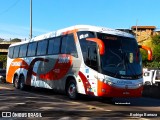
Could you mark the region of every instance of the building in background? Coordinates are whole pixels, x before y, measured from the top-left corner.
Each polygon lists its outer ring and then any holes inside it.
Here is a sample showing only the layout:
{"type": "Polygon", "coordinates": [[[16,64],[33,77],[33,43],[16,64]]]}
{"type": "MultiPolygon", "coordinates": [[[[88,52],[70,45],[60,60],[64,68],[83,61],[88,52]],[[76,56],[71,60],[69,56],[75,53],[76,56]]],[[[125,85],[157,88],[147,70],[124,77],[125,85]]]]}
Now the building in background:
{"type": "Polygon", "coordinates": [[[160,29],[156,29],[154,33],[154,35],[160,35],[160,29]]]}
{"type": "Polygon", "coordinates": [[[130,29],[125,29],[119,28],[121,29],[115,29],[118,30],[129,33],[134,35],[133,31],[130,29]]]}
{"type": "Polygon", "coordinates": [[[12,44],[17,43],[17,42],[3,41],[4,42],[0,42],[0,55],[7,55],[8,51],[8,47],[12,44]]]}
{"type": "Polygon", "coordinates": [[[17,42],[3,41],[1,42],[0,43],[0,69],[5,69],[6,67],[6,62],[8,51],[8,47],[12,44],[17,43],[17,42]]]}
{"type": "Polygon", "coordinates": [[[134,33],[137,38],[138,43],[139,42],[142,42],[148,39],[153,35],[154,35],[156,27],[154,26],[132,26],[131,29],[133,33],[134,33]]]}

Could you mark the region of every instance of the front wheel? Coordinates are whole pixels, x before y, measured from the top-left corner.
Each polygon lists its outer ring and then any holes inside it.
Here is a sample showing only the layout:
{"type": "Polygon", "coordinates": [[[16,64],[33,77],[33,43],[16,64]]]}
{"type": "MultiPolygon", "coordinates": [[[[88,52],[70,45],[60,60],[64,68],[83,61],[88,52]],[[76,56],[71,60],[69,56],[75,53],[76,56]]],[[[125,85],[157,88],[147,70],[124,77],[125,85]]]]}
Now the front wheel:
{"type": "Polygon", "coordinates": [[[77,99],[78,96],[77,91],[77,86],[75,80],[70,80],[67,87],[67,95],[68,95],[70,99],[77,99]]]}

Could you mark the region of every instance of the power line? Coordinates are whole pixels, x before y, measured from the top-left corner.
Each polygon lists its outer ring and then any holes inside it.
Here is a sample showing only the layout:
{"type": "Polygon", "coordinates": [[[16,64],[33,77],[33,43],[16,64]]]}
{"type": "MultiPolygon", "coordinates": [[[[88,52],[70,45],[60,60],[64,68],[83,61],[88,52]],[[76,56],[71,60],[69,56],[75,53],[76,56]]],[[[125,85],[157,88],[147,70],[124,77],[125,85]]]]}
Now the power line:
{"type": "Polygon", "coordinates": [[[0,16],[1,15],[7,12],[12,8],[15,6],[16,6],[16,4],[20,1],[18,0],[16,1],[10,6],[6,9],[4,11],[0,12],[0,16]]]}

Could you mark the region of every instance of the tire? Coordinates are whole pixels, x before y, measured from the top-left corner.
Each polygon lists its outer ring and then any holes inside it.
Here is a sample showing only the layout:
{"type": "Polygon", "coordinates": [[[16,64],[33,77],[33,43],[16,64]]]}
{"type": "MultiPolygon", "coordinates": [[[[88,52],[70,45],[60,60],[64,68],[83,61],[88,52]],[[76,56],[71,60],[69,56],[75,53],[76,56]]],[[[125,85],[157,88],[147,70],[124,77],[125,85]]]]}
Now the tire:
{"type": "Polygon", "coordinates": [[[6,83],[6,79],[3,77],[1,78],[0,79],[1,84],[2,83],[6,83]]]}
{"type": "Polygon", "coordinates": [[[148,81],[147,82],[146,80],[145,85],[149,85],[148,86],[152,84],[148,81]]]}
{"type": "Polygon", "coordinates": [[[70,80],[67,86],[67,94],[69,97],[69,98],[74,100],[78,98],[77,87],[75,80],[71,79],[73,80],[70,80]]]}
{"type": "Polygon", "coordinates": [[[23,75],[21,75],[19,79],[19,87],[21,90],[25,90],[26,86],[25,83],[25,79],[23,75]]]}
{"type": "Polygon", "coordinates": [[[16,89],[19,89],[20,87],[19,83],[19,79],[17,75],[14,77],[14,83],[13,84],[16,89]]]}

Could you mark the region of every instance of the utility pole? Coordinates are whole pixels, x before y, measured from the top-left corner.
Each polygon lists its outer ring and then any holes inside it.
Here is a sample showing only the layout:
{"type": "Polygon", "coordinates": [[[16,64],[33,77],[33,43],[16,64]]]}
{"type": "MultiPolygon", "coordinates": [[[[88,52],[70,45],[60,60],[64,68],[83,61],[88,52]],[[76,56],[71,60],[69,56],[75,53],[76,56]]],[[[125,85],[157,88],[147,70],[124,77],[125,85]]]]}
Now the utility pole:
{"type": "Polygon", "coordinates": [[[30,0],[30,39],[32,39],[32,0],[30,0]]]}

